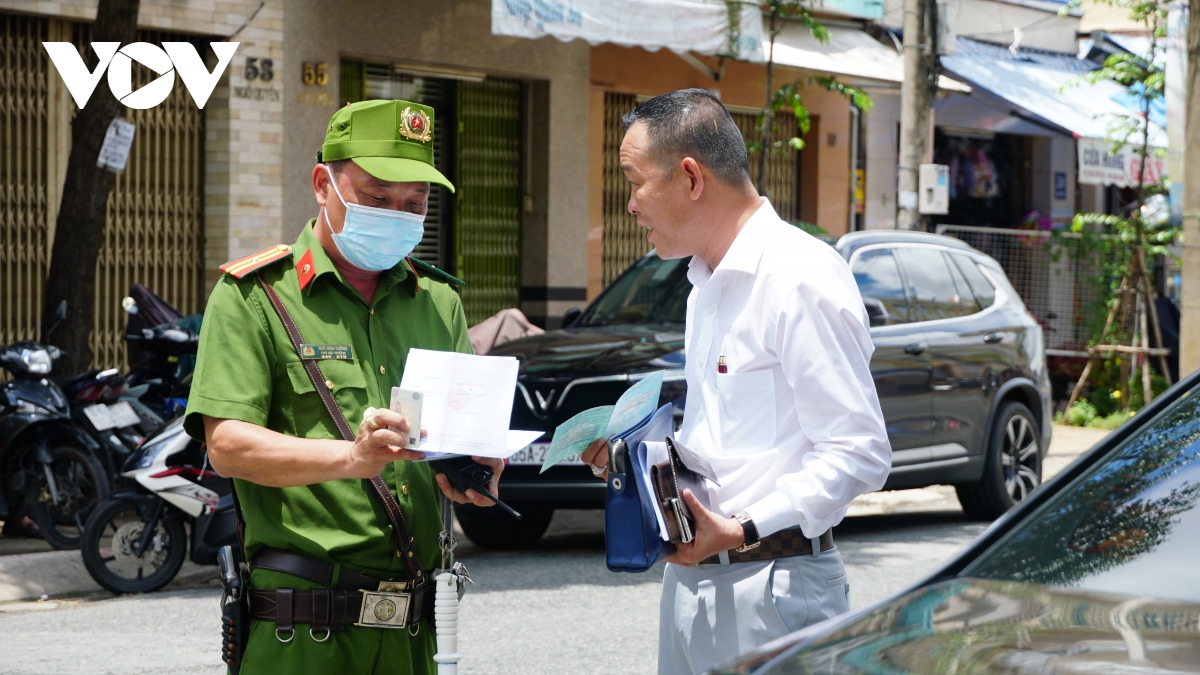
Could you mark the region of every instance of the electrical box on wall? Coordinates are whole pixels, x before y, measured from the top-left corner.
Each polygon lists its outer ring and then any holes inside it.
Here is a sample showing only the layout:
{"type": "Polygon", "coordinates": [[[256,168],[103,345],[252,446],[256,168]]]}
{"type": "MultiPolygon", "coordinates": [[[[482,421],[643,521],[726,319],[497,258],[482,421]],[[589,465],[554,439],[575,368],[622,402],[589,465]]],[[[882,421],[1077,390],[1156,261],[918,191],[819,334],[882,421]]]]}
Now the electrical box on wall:
{"type": "Polygon", "coordinates": [[[949,181],[948,166],[936,164],[920,164],[918,177],[919,189],[918,210],[920,214],[943,215],[948,214],[949,200],[949,181]]]}

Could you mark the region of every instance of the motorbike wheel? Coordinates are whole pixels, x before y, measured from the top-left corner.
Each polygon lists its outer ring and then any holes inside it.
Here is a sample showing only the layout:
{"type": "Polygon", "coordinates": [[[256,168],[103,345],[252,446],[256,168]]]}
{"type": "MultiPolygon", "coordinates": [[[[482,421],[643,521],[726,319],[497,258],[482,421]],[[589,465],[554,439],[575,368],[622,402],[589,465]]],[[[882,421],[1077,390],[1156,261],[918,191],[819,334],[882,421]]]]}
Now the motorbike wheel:
{"type": "Polygon", "coordinates": [[[84,449],[71,446],[60,446],[52,449],[50,469],[59,498],[56,504],[44,473],[45,465],[36,463],[26,491],[27,513],[40,527],[46,541],[54,548],[60,550],[78,549],[85,523],[93,509],[109,496],[109,484],[107,475],[94,455],[84,449]]]}
{"type": "Polygon", "coordinates": [[[160,517],[145,549],[140,556],[133,549],[148,525],[134,502],[124,499],[110,499],[102,504],[93,512],[84,529],[81,551],[85,567],[94,580],[103,587],[116,593],[140,593],[156,591],[167,585],[176,575],[184,562],[188,543],[184,526],[179,518],[160,517]]]}

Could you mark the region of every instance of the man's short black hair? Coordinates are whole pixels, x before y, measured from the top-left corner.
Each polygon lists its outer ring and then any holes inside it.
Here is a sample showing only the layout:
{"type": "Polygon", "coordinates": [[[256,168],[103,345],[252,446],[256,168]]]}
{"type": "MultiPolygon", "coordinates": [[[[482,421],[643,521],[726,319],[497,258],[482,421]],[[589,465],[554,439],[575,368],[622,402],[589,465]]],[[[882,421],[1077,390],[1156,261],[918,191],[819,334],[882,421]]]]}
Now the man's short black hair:
{"type": "Polygon", "coordinates": [[[340,176],[346,165],[351,159],[344,159],[342,160],[334,160],[326,163],[335,177],[340,176]]]}
{"type": "Polygon", "coordinates": [[[731,185],[740,185],[751,181],[745,141],[728,111],[714,95],[702,89],[692,88],[675,91],[647,100],[622,117],[622,122],[626,131],[636,122],[643,122],[646,126],[650,146],[648,151],[652,158],[668,169],[673,169],[682,158],[690,156],[710,171],[719,179],[731,185]]]}

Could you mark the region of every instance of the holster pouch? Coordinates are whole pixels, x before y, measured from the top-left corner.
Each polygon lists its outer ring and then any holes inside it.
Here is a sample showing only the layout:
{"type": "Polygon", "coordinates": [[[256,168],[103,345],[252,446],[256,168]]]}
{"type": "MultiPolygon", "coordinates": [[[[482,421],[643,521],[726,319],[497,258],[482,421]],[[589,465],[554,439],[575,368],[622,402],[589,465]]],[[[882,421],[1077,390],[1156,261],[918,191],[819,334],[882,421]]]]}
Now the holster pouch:
{"type": "Polygon", "coordinates": [[[248,593],[249,586],[248,567],[244,562],[241,546],[226,546],[218,551],[218,561],[221,568],[223,588],[223,595],[221,600],[222,620],[222,659],[232,675],[238,675],[249,635],[250,621],[248,593]]]}
{"type": "Polygon", "coordinates": [[[654,497],[658,502],[663,514],[669,542],[673,544],[692,542],[694,535],[694,519],[690,510],[683,498],[683,489],[690,489],[695,496],[703,501],[706,493],[702,490],[706,478],[719,485],[715,473],[707,461],[670,437],[665,439],[668,450],[668,460],[651,466],[650,472],[654,497]]]}

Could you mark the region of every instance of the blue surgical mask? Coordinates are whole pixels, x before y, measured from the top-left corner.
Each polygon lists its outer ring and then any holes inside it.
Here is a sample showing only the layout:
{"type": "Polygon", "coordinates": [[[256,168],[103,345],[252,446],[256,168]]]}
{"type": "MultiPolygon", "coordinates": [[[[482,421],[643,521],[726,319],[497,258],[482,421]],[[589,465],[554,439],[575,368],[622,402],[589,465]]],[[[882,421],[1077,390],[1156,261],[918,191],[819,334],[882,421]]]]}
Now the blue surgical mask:
{"type": "MultiPolygon", "coordinates": [[[[341,255],[352,265],[366,271],[382,271],[392,268],[412,252],[423,236],[424,216],[408,212],[348,203],[341,196],[331,171],[326,165],[335,193],[346,209],[343,229],[340,233],[334,232],[329,224],[333,241],[341,255]]],[[[324,216],[328,225],[329,221],[327,210],[324,216]]]]}

